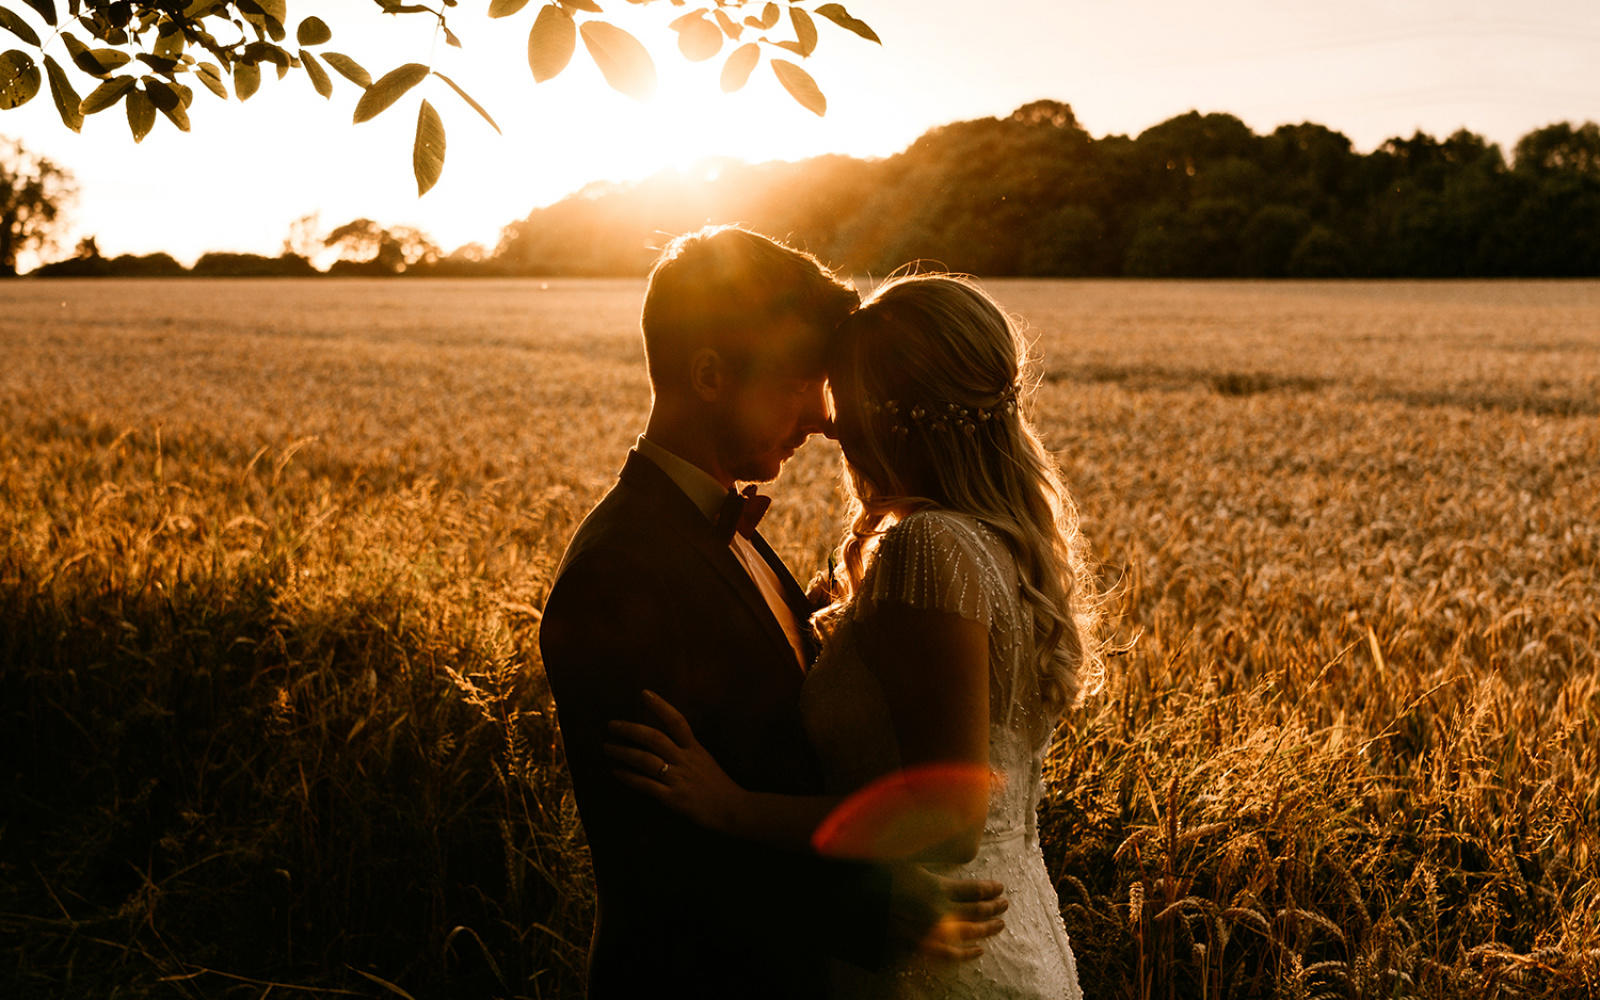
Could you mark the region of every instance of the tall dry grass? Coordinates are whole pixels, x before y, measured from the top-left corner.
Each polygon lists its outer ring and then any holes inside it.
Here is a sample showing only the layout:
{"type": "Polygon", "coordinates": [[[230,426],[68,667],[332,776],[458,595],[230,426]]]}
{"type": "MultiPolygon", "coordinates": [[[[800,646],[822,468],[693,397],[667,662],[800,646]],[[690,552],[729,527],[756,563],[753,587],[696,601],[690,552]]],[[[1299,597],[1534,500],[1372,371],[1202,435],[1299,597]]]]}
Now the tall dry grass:
{"type": "MultiPolygon", "coordinates": [[[[637,283],[22,283],[6,288],[0,330],[0,737],[8,764],[0,842],[0,922],[10,995],[262,995],[291,986],[326,994],[575,996],[592,909],[589,872],[535,649],[539,612],[563,541],[612,476],[649,403],[634,331],[637,283]]],[[[1036,410],[1075,490],[1132,643],[1103,692],[1062,728],[1041,819],[1088,996],[1594,996],[1600,993],[1600,582],[1600,285],[1591,283],[1269,284],[998,282],[993,288],[1038,334],[1045,375],[1036,410]]],[[[815,568],[840,529],[835,452],[821,441],[804,448],[778,485],[770,533],[802,576],[815,568]]]]}

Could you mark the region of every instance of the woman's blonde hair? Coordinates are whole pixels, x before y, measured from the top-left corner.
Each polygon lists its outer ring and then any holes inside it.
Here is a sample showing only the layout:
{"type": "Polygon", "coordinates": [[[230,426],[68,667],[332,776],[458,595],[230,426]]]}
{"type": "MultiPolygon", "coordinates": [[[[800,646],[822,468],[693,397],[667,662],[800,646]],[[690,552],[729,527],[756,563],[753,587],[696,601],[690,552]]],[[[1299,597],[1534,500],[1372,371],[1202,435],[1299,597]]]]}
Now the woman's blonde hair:
{"type": "MultiPolygon", "coordinates": [[[[1101,603],[1086,559],[1076,508],[1054,461],[1025,416],[1031,391],[1029,348],[1016,327],[994,301],[970,280],[944,273],[895,277],[880,287],[839,327],[829,377],[851,429],[851,527],[839,549],[834,608],[841,608],[859,588],[874,541],[895,522],[896,512],[937,506],[978,518],[1004,538],[1019,569],[1024,610],[1031,613],[1041,695],[1052,715],[1074,706],[1103,675],[1103,658],[1097,635],[1101,603]]],[[[825,630],[832,616],[824,611],[818,622],[825,630]]]]}

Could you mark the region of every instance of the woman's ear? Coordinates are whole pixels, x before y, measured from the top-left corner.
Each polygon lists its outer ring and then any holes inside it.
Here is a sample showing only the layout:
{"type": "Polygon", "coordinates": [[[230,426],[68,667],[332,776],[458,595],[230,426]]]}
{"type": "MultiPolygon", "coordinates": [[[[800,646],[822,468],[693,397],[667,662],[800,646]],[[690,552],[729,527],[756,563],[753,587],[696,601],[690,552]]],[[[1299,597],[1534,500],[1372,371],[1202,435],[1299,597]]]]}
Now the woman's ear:
{"type": "Polygon", "coordinates": [[[702,401],[711,402],[717,400],[726,387],[726,373],[723,360],[718,352],[711,348],[701,348],[694,353],[690,360],[689,376],[692,390],[702,401]]]}

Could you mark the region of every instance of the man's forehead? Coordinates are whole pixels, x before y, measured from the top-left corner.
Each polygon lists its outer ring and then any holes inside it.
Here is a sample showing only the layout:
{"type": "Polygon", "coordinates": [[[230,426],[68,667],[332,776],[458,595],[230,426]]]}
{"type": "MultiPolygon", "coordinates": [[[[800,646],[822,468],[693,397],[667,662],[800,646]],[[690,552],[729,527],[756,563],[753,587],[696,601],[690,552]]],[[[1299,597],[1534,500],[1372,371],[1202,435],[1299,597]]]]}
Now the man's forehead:
{"type": "Polygon", "coordinates": [[[756,333],[756,355],[763,367],[793,377],[822,379],[832,332],[793,316],[785,316],[774,320],[756,333]]]}

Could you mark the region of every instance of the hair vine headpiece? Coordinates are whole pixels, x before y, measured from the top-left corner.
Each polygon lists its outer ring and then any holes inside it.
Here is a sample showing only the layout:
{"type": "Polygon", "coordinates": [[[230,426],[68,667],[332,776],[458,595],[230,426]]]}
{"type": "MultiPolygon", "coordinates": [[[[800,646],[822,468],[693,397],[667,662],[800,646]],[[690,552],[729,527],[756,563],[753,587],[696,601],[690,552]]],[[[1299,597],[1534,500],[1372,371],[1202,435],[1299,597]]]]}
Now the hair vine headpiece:
{"type": "Polygon", "coordinates": [[[869,396],[863,402],[868,414],[886,416],[890,433],[900,437],[908,437],[912,429],[936,432],[959,431],[972,436],[980,426],[1015,411],[1019,387],[1014,381],[998,395],[994,402],[986,406],[967,406],[951,402],[903,404],[898,400],[878,401],[869,396]]]}

